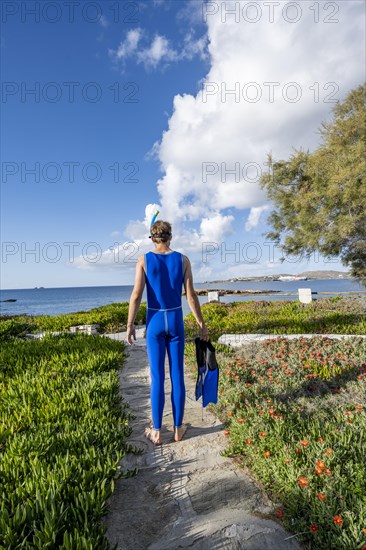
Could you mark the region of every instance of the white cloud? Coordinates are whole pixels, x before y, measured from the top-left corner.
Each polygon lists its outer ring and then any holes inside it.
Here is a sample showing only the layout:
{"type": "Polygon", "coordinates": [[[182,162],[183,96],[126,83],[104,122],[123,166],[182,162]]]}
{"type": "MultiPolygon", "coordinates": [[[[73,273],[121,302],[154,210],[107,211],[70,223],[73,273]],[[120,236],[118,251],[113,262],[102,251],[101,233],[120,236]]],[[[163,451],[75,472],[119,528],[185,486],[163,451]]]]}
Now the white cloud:
{"type": "Polygon", "coordinates": [[[163,62],[176,61],[178,58],[178,53],[174,49],[170,47],[169,41],[163,36],[156,34],[150,46],[144,49],[137,52],[137,61],[140,63],[144,63],[145,66],[148,67],[156,68],[159,63],[163,62]]]}
{"type": "MultiPolygon", "coordinates": [[[[363,71],[358,44],[362,43],[363,31],[360,16],[355,18],[354,5],[342,4],[342,17],[338,24],[314,23],[310,2],[302,3],[303,19],[294,25],[279,17],[272,23],[264,17],[255,25],[242,20],[238,23],[228,16],[225,24],[222,20],[222,10],[208,18],[208,32],[211,67],[205,81],[205,89],[211,92],[206,94],[202,90],[196,95],[177,95],[174,99],[174,110],[159,145],[153,147],[158,154],[164,174],[157,184],[162,207],[167,211],[167,217],[176,223],[213,217],[224,208],[251,209],[246,226],[247,232],[257,225],[261,213],[268,208],[266,195],[259,185],[259,177],[266,169],[265,163],[268,152],[272,151],[275,158],[286,158],[294,147],[315,148],[319,138],[317,130],[322,120],[327,117],[333,104],[324,101],[334,89],[336,99],[343,99],[350,89],[363,81],[363,71]],[[274,99],[270,98],[270,81],[279,85],[273,85],[274,99]],[[254,93],[261,93],[261,99],[253,103],[254,93]],[[300,101],[291,101],[298,92],[300,101]],[[234,90],[235,94],[225,93],[234,90]]],[[[223,2],[227,9],[235,7],[236,2],[223,2]]]]}
{"type": "Polygon", "coordinates": [[[197,55],[202,59],[207,58],[207,36],[205,35],[196,39],[194,31],[191,30],[184,35],[183,44],[177,50],[164,35],[156,33],[150,42],[140,28],[130,30],[125,37],[116,50],[109,49],[109,54],[115,62],[120,62],[125,63],[128,58],[134,59],[138,63],[143,63],[146,69],[155,69],[159,66],[165,66],[172,62],[178,62],[185,59],[190,60],[197,55]]]}
{"type": "Polygon", "coordinates": [[[253,207],[251,208],[249,213],[248,218],[245,224],[245,231],[249,231],[258,226],[260,218],[262,214],[270,209],[270,205],[262,205],[264,206],[257,207],[253,207]]]}
{"type": "MultiPolygon", "coordinates": [[[[233,234],[236,211],[250,209],[244,231],[251,231],[257,227],[262,213],[268,209],[268,200],[258,183],[260,174],[264,171],[267,154],[272,151],[274,158],[287,158],[295,148],[315,149],[319,141],[318,129],[322,120],[329,119],[333,99],[342,100],[349,91],[364,80],[365,55],[360,46],[364,39],[364,4],[356,1],[338,3],[337,23],[326,22],[331,16],[330,9],[320,3],[319,22],[315,22],[314,2],[301,1],[302,17],[297,23],[289,23],[282,15],[283,3],[276,9],[274,22],[269,21],[268,12],[263,7],[261,19],[256,23],[248,23],[242,17],[238,23],[231,15],[223,22],[223,9],[235,8],[240,2],[215,2],[219,9],[207,19],[208,48],[211,66],[204,82],[206,93],[178,95],[173,100],[173,112],[160,142],[153,147],[153,152],[159,159],[163,175],[157,182],[160,219],[167,219],[173,224],[174,248],[188,253],[201,252],[203,242],[211,240],[219,242],[233,234]],[[227,208],[235,209],[231,216],[224,213],[227,208]],[[255,93],[259,94],[258,101],[253,101],[255,93]],[[292,101],[297,92],[299,101],[292,101]],[[268,83],[272,84],[273,98],[268,83]],[[235,89],[235,94],[225,93],[235,89]]],[[[154,67],[165,61],[175,61],[194,52],[199,55],[206,48],[192,45],[192,36],[178,53],[162,35],[157,35],[147,47],[141,48],[141,30],[132,41],[130,35],[118,48],[122,59],[130,55],[142,62],[141,52],[145,51],[146,63],[154,67]]],[[[146,211],[145,220],[130,222],[125,231],[126,237],[139,239],[142,247],[150,248],[146,211]]],[[[224,265],[219,262],[214,276],[239,274],[244,270],[240,264],[224,265]]],[[[250,264],[247,270],[256,272],[273,269],[263,256],[261,264],[250,264]]],[[[281,265],[278,271],[293,271],[303,266],[281,265]]],[[[205,265],[203,273],[209,273],[210,266],[205,265]]]]}
{"type": "Polygon", "coordinates": [[[107,28],[109,26],[109,22],[106,16],[105,15],[101,15],[100,20],[99,18],[99,23],[103,28],[107,28]]]}
{"type": "Polygon", "coordinates": [[[124,41],[121,42],[116,50],[110,49],[108,51],[111,56],[121,61],[125,61],[125,60],[133,55],[137,50],[138,46],[143,34],[140,28],[129,30],[124,41]]]}

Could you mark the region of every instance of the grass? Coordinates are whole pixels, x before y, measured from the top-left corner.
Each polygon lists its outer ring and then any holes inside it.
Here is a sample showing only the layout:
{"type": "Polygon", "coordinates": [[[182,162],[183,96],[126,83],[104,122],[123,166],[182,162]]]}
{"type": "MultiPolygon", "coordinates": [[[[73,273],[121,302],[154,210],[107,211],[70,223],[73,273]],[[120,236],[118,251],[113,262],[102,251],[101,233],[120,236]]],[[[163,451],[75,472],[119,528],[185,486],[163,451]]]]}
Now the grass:
{"type": "MultiPolygon", "coordinates": [[[[251,470],[277,505],[276,516],[305,548],[316,550],[341,549],[353,550],[366,548],[366,487],[365,464],[366,432],[366,341],[356,337],[341,341],[335,341],[325,337],[289,340],[279,337],[235,350],[216,344],[218,361],[220,367],[219,403],[213,407],[215,413],[225,422],[228,444],[225,454],[236,457],[251,470]]],[[[186,346],[186,362],[194,369],[194,351],[192,343],[186,346]]]]}
{"type": "Polygon", "coordinates": [[[117,464],[127,451],[135,451],[125,441],[131,432],[129,407],[118,396],[118,371],[124,359],[124,344],[99,336],[89,336],[81,334],[49,335],[40,341],[24,340],[3,334],[1,341],[0,368],[0,515],[0,548],[11,549],[46,548],[81,549],[109,549],[101,519],[107,512],[106,501],[113,491],[115,478],[129,476],[136,472],[122,472],[117,464]]]}

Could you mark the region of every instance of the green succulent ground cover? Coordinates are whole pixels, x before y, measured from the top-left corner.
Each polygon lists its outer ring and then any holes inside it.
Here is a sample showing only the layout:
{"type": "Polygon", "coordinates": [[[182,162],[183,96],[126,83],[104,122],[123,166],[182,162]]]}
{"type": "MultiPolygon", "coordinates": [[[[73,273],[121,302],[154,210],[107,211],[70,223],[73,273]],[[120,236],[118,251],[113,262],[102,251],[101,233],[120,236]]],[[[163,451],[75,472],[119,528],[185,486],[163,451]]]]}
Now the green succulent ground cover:
{"type": "MultiPolygon", "coordinates": [[[[0,321],[0,548],[13,549],[21,548],[108,549],[101,520],[107,511],[106,500],[113,491],[115,477],[136,474],[119,470],[118,463],[127,450],[135,452],[125,441],[130,433],[128,405],[119,399],[117,371],[123,362],[124,343],[105,338],[67,332],[72,325],[98,323],[102,333],[126,329],[128,302],[105,306],[88,311],[54,316],[3,316],[0,321]],[[60,337],[50,335],[41,340],[22,339],[26,333],[40,330],[65,331],[60,337]]],[[[240,457],[279,504],[278,516],[306,547],[314,549],[331,548],[360,549],[366,544],[365,478],[364,455],[365,440],[366,354],[364,340],[357,338],[336,342],[320,339],[285,341],[281,338],[252,345],[237,352],[216,343],[220,367],[220,400],[214,411],[226,420],[229,441],[227,453],[240,457]],[[316,474],[317,462],[323,467],[316,474]]],[[[273,302],[259,301],[225,304],[205,304],[202,308],[212,341],[225,333],[365,333],[365,307],[357,298],[327,298],[308,305],[285,301],[273,302]]],[[[191,314],[185,318],[186,340],[186,363],[195,369],[192,341],[197,334],[197,325],[191,314]]],[[[146,303],[140,306],[137,321],[145,322],[146,303]]]]}
{"type": "MultiPolygon", "coordinates": [[[[100,328],[97,330],[101,333],[112,333],[126,330],[129,302],[120,302],[106,305],[86,311],[55,315],[54,316],[48,315],[31,316],[27,315],[9,316],[0,316],[0,335],[23,335],[27,333],[34,333],[40,331],[68,331],[71,326],[90,324],[99,324],[100,328]]],[[[141,322],[145,322],[146,316],[146,302],[141,304],[135,323],[141,322]]]]}
{"type": "MultiPolygon", "coordinates": [[[[120,400],[118,392],[118,370],[124,359],[124,344],[107,338],[79,334],[49,335],[41,340],[28,340],[5,335],[1,336],[0,372],[0,547],[11,550],[27,548],[100,549],[108,548],[101,519],[107,512],[106,501],[113,491],[115,478],[131,476],[134,472],[120,470],[118,463],[127,450],[134,451],[125,441],[132,431],[129,424],[130,416],[127,404],[120,400]]],[[[13,332],[17,328],[13,320],[13,332]]]]}
{"type": "MultiPolygon", "coordinates": [[[[267,301],[263,300],[242,302],[203,304],[202,310],[205,321],[208,326],[211,339],[216,341],[221,334],[230,333],[292,334],[311,333],[366,334],[366,299],[357,297],[338,297],[322,298],[314,301],[310,304],[303,304],[298,301],[292,300],[267,301]]],[[[197,324],[192,313],[185,318],[186,334],[188,340],[197,335],[197,324]]]]}
{"type": "MultiPolygon", "coordinates": [[[[224,454],[234,457],[254,474],[278,507],[273,519],[282,522],[304,548],[316,550],[343,549],[349,550],[366,549],[366,477],[365,473],[366,425],[366,341],[356,336],[340,341],[318,336],[311,339],[298,338],[290,341],[280,336],[235,349],[215,343],[220,370],[219,401],[212,409],[226,425],[228,444],[224,454]]],[[[190,342],[186,346],[186,365],[191,366],[192,374],[196,371],[194,346],[190,342]]]]}

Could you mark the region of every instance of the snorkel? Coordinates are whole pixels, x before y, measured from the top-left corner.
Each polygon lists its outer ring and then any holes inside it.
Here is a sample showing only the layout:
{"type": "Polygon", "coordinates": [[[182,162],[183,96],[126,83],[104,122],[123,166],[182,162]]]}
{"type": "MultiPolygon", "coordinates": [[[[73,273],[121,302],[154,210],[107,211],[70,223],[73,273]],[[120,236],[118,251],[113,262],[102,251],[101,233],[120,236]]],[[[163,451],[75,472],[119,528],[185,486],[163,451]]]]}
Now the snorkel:
{"type": "MultiPolygon", "coordinates": [[[[153,217],[151,222],[150,225],[150,234],[151,232],[151,228],[153,224],[154,224],[159,213],[159,211],[157,210],[153,217]]],[[[149,238],[152,238],[152,235],[150,235],[149,238]]]]}

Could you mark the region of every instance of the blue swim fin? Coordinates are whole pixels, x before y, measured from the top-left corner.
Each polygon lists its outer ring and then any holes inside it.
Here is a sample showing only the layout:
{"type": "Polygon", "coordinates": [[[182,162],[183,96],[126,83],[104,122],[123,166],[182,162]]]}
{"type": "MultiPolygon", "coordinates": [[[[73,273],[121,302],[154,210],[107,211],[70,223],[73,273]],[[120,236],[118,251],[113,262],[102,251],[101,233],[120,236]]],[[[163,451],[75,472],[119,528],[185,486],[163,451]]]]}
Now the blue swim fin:
{"type": "Polygon", "coordinates": [[[198,369],[197,374],[197,379],[195,393],[197,401],[202,396],[203,407],[210,403],[217,403],[218,397],[218,384],[219,370],[215,355],[215,349],[210,341],[201,340],[198,336],[195,340],[197,365],[198,369]]]}

